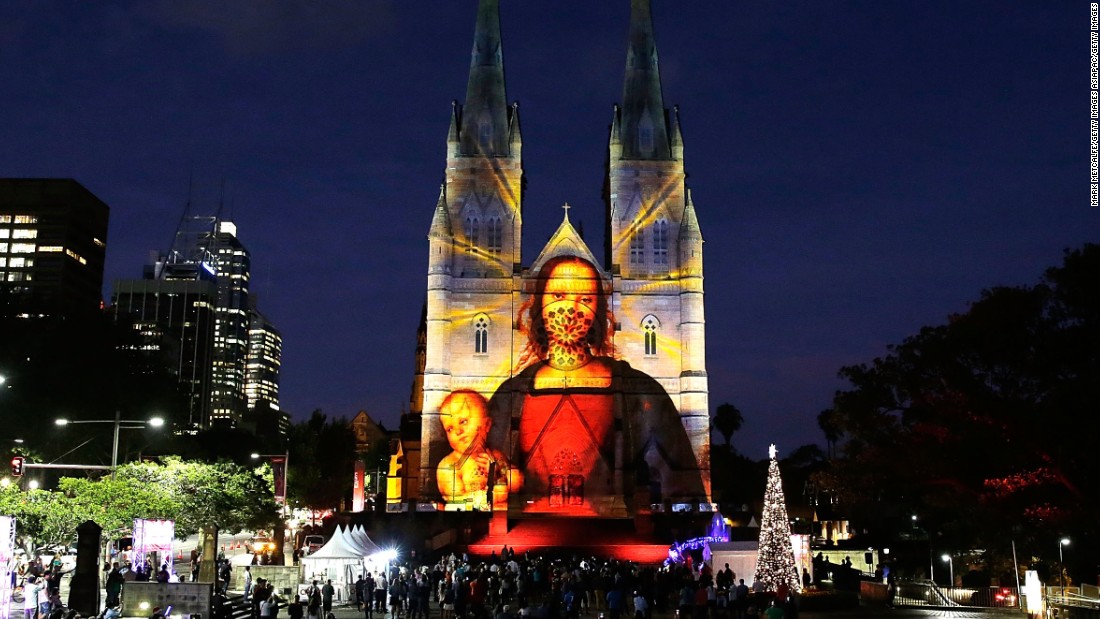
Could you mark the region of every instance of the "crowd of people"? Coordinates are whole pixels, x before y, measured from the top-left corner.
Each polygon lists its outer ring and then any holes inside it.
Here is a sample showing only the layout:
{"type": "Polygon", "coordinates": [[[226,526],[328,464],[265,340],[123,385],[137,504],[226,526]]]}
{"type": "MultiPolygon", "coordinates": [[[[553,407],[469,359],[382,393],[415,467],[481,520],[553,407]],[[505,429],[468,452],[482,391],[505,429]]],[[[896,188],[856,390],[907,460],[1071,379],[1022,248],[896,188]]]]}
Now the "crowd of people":
{"type": "MultiPolygon", "coordinates": [[[[737,578],[728,565],[713,572],[708,564],[659,567],[642,566],[631,562],[585,558],[556,559],[517,554],[507,546],[484,561],[472,561],[467,557],[447,556],[432,564],[396,564],[381,572],[360,574],[353,588],[356,607],[364,613],[364,619],[427,619],[437,614],[443,619],[574,619],[583,615],[601,616],[605,619],[651,619],[654,613],[676,613],[680,619],[742,619],[766,616],[770,619],[797,616],[797,597],[782,586],[778,592],[766,592],[763,583],[737,578]]],[[[316,616],[307,606],[307,619],[326,619],[329,613],[323,605],[316,616]]]]}

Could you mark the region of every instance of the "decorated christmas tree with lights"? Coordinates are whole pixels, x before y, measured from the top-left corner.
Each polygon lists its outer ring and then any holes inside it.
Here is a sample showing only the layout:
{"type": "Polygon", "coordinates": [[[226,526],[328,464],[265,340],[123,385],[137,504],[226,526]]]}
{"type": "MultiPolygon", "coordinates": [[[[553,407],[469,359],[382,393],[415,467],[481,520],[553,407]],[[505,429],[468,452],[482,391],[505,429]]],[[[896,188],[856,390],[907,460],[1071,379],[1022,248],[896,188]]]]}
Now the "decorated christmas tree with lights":
{"type": "Polygon", "coordinates": [[[759,540],[756,571],[758,580],[762,581],[768,589],[774,591],[782,584],[786,584],[791,593],[800,590],[800,580],[795,560],[790,527],[776,454],[775,445],[770,445],[770,459],[759,540]]]}

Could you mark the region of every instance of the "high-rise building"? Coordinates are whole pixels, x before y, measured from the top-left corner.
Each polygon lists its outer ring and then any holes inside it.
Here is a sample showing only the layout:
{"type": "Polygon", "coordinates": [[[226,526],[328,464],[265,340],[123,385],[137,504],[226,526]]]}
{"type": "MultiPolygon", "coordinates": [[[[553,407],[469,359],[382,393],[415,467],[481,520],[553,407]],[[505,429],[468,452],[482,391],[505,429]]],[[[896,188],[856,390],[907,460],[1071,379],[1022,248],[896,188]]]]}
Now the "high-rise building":
{"type": "Polygon", "coordinates": [[[97,311],[102,308],[102,289],[109,211],[108,206],[73,179],[0,179],[0,313],[16,316],[66,316],[97,311]]]}
{"type": "Polygon", "coordinates": [[[236,227],[232,222],[218,222],[211,249],[216,274],[217,294],[211,397],[211,422],[236,427],[241,421],[248,407],[245,393],[247,368],[249,361],[250,332],[249,287],[251,264],[250,254],[236,236],[236,227]]]}
{"type": "Polygon", "coordinates": [[[115,280],[111,310],[118,321],[131,325],[139,334],[141,351],[154,363],[163,363],[176,375],[187,400],[186,419],[177,421],[185,424],[182,430],[192,432],[208,427],[210,420],[211,371],[214,354],[215,311],[217,288],[212,276],[175,278],[170,275],[162,279],[115,280]]]}
{"type": "Polygon", "coordinates": [[[282,348],[282,338],[280,333],[270,321],[258,311],[254,309],[250,311],[250,324],[248,332],[248,347],[245,380],[245,394],[249,411],[265,405],[275,409],[279,409],[279,388],[282,348]]]}
{"type": "Polygon", "coordinates": [[[258,406],[278,412],[278,391],[281,356],[281,337],[277,329],[252,306],[249,290],[251,255],[237,237],[235,224],[207,216],[184,217],[172,248],[166,255],[158,255],[144,268],[144,279],[115,282],[115,312],[132,315],[132,321],[146,340],[145,349],[154,353],[166,347],[158,342],[177,342],[179,352],[170,362],[189,398],[188,427],[196,431],[215,425],[238,427],[249,410],[258,406]]]}
{"type": "Polygon", "coordinates": [[[601,261],[569,221],[567,204],[561,225],[530,265],[521,262],[523,169],[518,105],[507,105],[498,0],[480,0],[465,104],[454,106],[450,120],[445,178],[430,226],[420,462],[398,462],[405,474],[419,476],[415,489],[420,499],[467,507],[564,516],[627,516],[665,501],[684,504],[710,500],[709,445],[702,281],[702,237],[686,181],[678,110],[664,108],[649,0],[632,0],[622,103],[614,107],[605,182],[606,235],[601,261]]]}

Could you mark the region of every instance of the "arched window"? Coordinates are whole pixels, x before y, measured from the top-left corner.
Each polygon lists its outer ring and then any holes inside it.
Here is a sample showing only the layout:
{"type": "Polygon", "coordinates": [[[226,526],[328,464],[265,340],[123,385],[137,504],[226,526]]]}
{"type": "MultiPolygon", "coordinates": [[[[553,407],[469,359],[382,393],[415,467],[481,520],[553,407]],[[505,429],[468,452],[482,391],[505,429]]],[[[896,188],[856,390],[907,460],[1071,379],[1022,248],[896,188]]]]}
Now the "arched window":
{"type": "Polygon", "coordinates": [[[644,232],[644,228],[637,227],[632,235],[630,239],[630,263],[635,265],[644,264],[644,249],[645,245],[644,232]]]}
{"type": "Polygon", "coordinates": [[[654,263],[658,265],[668,265],[668,246],[669,228],[667,220],[662,218],[657,220],[654,224],[653,229],[653,247],[654,263]]]}
{"type": "Polygon", "coordinates": [[[488,317],[484,315],[480,315],[474,319],[474,336],[475,354],[488,354],[488,339],[487,339],[490,323],[488,317]]]}
{"type": "Polygon", "coordinates": [[[493,214],[487,219],[487,250],[493,254],[499,254],[502,252],[503,240],[503,230],[502,221],[499,215],[493,214]]]}
{"type": "Polygon", "coordinates": [[[467,252],[474,252],[480,243],[479,234],[480,234],[479,219],[475,213],[469,213],[465,219],[464,228],[467,244],[467,252]]]}
{"type": "Polygon", "coordinates": [[[657,355],[657,338],[660,327],[660,322],[654,315],[647,315],[642,322],[642,326],[644,341],[644,354],[647,356],[653,356],[657,355]]]}

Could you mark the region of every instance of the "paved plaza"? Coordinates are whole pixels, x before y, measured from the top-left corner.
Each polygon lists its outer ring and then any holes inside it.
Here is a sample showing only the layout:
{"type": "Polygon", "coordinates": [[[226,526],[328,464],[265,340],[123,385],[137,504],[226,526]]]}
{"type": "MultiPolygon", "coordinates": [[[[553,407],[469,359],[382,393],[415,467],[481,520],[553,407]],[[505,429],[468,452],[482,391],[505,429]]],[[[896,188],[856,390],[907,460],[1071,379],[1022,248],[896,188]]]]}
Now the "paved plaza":
{"type": "MultiPolygon", "coordinates": [[[[961,609],[955,610],[908,608],[862,607],[850,610],[819,612],[801,612],[798,619],[872,619],[880,617],[894,619],[911,619],[937,617],[953,619],[1008,619],[1022,618],[1026,615],[1021,611],[1016,611],[1001,609],[992,610],[974,609],[961,609]]],[[[352,606],[335,607],[334,612],[337,619],[365,619],[365,613],[358,611],[352,606]]],[[[675,619],[672,613],[654,613],[655,619],[675,619]]],[[[581,614],[581,619],[598,619],[597,613],[581,614]]],[[[389,613],[383,615],[375,612],[372,619],[390,619],[389,613]]],[[[433,608],[432,617],[439,617],[438,610],[433,608]]],[[[629,619],[624,613],[624,619],[629,619]]]]}

